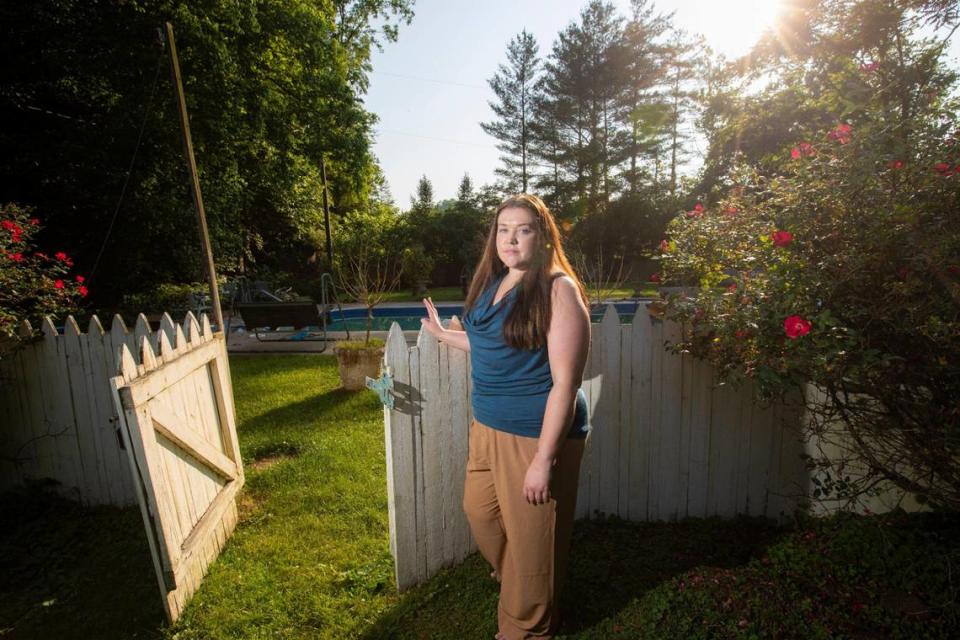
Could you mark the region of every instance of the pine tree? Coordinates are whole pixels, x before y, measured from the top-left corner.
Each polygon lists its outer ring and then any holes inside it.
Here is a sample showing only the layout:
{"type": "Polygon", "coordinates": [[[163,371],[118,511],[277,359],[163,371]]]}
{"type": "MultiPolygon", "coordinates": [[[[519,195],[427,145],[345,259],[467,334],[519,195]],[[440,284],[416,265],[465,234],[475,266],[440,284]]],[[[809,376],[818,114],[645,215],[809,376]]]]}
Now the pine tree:
{"type": "Polygon", "coordinates": [[[696,104],[696,85],[698,78],[698,69],[706,48],[701,37],[693,39],[683,31],[678,29],[673,31],[666,59],[666,102],[668,106],[669,155],[670,171],[669,181],[670,195],[676,197],[678,166],[686,156],[685,142],[690,138],[685,129],[691,121],[696,104]]]}
{"type": "Polygon", "coordinates": [[[411,197],[411,206],[413,210],[417,210],[423,212],[428,212],[435,207],[433,188],[431,181],[423,174],[418,183],[416,197],[411,197]]]}
{"type": "Polygon", "coordinates": [[[620,105],[626,131],[627,139],[624,150],[628,165],[623,174],[629,192],[635,194],[640,191],[642,178],[650,173],[642,168],[641,164],[645,159],[653,168],[653,182],[658,178],[658,161],[665,140],[664,127],[668,113],[666,106],[659,98],[658,86],[662,83],[665,71],[665,57],[667,50],[661,39],[670,27],[671,17],[653,13],[655,9],[652,0],[631,0],[632,17],[624,27],[624,46],[627,52],[625,69],[625,86],[620,105]]]}
{"type": "Polygon", "coordinates": [[[533,35],[524,30],[510,41],[507,51],[508,65],[499,65],[498,70],[488,82],[497,97],[497,101],[488,103],[498,119],[480,124],[483,130],[500,141],[497,146],[502,153],[500,159],[504,165],[495,172],[507,180],[513,190],[527,191],[531,176],[529,156],[533,95],[539,64],[537,43],[533,35]]]}

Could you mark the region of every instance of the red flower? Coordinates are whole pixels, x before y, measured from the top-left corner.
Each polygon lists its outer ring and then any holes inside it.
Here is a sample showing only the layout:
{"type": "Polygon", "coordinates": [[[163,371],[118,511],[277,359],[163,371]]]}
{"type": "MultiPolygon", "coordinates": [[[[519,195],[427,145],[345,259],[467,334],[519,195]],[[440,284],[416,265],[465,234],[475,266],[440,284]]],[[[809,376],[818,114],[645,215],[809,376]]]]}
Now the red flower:
{"type": "Polygon", "coordinates": [[[846,123],[842,123],[835,128],[835,129],[828,133],[828,138],[835,140],[841,144],[846,144],[850,142],[852,138],[851,134],[852,126],[846,123]]]}
{"type": "Polygon", "coordinates": [[[901,160],[897,159],[892,161],[888,163],[888,167],[889,167],[893,169],[899,169],[903,168],[904,164],[901,160]]]}
{"type": "Polygon", "coordinates": [[[65,285],[64,286],[64,281],[61,279],[57,279],[54,283],[55,288],[59,289],[63,289],[65,285]]]}
{"type": "Polygon", "coordinates": [[[88,288],[85,286],[81,285],[78,289],[78,291],[81,296],[82,297],[86,297],[88,293],[88,288]]]}
{"type": "Polygon", "coordinates": [[[33,226],[39,226],[40,222],[38,218],[30,218],[29,223],[33,226]]]}
{"type": "Polygon", "coordinates": [[[816,152],[812,145],[808,142],[802,142],[791,150],[791,157],[794,159],[798,159],[802,157],[811,157],[816,155],[816,152]]]}
{"type": "Polygon", "coordinates": [[[8,256],[11,261],[19,263],[23,261],[23,255],[21,252],[9,253],[8,256]]]}
{"type": "Polygon", "coordinates": [[[909,270],[907,268],[903,267],[899,269],[896,271],[898,278],[902,281],[906,280],[909,274],[909,270]]]}
{"type": "Polygon", "coordinates": [[[933,166],[934,169],[939,175],[944,176],[950,175],[951,171],[951,168],[949,164],[944,162],[940,162],[933,166]]]}
{"type": "Polygon", "coordinates": [[[54,257],[58,260],[64,262],[70,261],[69,260],[69,258],[66,253],[61,251],[62,252],[59,252],[55,253],[54,257]]]}
{"type": "Polygon", "coordinates": [[[694,207],[694,211],[700,213],[704,212],[704,206],[700,203],[696,203],[694,207]]]}
{"type": "Polygon", "coordinates": [[[77,275],[76,277],[76,281],[77,283],[81,283],[85,282],[85,277],[81,275],[77,275]]]}
{"type": "Polygon", "coordinates": [[[791,233],[787,231],[775,231],[772,235],[772,239],[775,246],[781,247],[785,247],[789,245],[792,241],[793,237],[791,233]]]}
{"type": "Polygon", "coordinates": [[[741,339],[747,337],[748,333],[746,330],[742,329],[738,329],[735,333],[736,338],[741,339]]]}
{"type": "Polygon", "coordinates": [[[787,338],[794,339],[807,335],[811,329],[811,324],[809,321],[798,315],[793,315],[788,317],[784,321],[784,327],[787,338]]]}
{"type": "Polygon", "coordinates": [[[11,220],[3,220],[0,224],[5,230],[12,231],[19,226],[11,220]]]}
{"type": "Polygon", "coordinates": [[[727,215],[732,217],[732,216],[736,215],[739,211],[736,207],[732,206],[729,206],[724,209],[724,213],[727,215]]]}
{"type": "Polygon", "coordinates": [[[737,284],[735,283],[731,283],[731,284],[727,286],[726,290],[729,292],[735,292],[737,289],[737,284]]]}
{"type": "Polygon", "coordinates": [[[661,282],[661,277],[659,273],[654,273],[649,276],[648,280],[651,282],[657,283],[661,282]]]}
{"type": "Polygon", "coordinates": [[[659,247],[661,253],[668,253],[670,249],[669,242],[665,239],[663,239],[660,244],[659,247]]]}
{"type": "Polygon", "coordinates": [[[703,205],[701,203],[697,203],[692,210],[687,212],[686,215],[687,218],[691,218],[698,217],[702,216],[704,209],[703,205]]]}

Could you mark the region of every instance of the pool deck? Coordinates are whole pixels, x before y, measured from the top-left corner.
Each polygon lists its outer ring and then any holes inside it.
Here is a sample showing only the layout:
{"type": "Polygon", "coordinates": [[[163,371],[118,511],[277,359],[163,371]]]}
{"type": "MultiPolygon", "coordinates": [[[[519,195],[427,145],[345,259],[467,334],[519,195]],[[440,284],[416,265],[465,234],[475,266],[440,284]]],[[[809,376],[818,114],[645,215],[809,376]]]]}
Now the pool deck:
{"type": "MultiPolygon", "coordinates": [[[[260,341],[252,332],[241,329],[231,330],[227,340],[227,349],[230,354],[244,354],[267,353],[313,354],[322,353],[333,355],[332,347],[336,341],[349,339],[346,331],[327,331],[327,342],[317,339],[323,336],[319,333],[311,334],[311,340],[298,340],[288,339],[297,332],[278,332],[260,333],[265,339],[260,341]]],[[[385,302],[377,305],[377,309],[390,308],[407,308],[419,304],[412,302],[385,302]]],[[[410,346],[415,344],[419,331],[403,331],[404,336],[410,346]]],[[[437,307],[463,305],[463,301],[445,301],[436,303],[437,307]]],[[[387,340],[388,331],[371,331],[371,337],[387,340]]],[[[363,304],[352,303],[342,305],[342,309],[365,309],[363,304]]],[[[351,331],[349,335],[351,339],[362,338],[366,331],[351,331]]]]}

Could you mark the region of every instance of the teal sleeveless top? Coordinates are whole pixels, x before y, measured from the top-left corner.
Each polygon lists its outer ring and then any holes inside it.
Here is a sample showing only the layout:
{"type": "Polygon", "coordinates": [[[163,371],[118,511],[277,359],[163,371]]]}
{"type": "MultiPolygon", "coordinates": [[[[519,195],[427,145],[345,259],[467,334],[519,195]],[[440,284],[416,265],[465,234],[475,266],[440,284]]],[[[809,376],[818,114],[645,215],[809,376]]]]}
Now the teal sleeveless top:
{"type": "MultiPolygon", "coordinates": [[[[553,385],[546,346],[536,350],[516,349],[507,344],[503,335],[503,325],[517,294],[517,288],[512,289],[495,305],[492,300],[504,276],[500,276],[479,296],[470,310],[464,313],[463,324],[469,340],[470,350],[472,387],[471,402],[474,418],[479,422],[492,428],[525,437],[539,438],[548,395],[553,385]]],[[[588,434],[587,401],[581,388],[576,397],[574,417],[568,437],[583,438],[588,434]]]]}

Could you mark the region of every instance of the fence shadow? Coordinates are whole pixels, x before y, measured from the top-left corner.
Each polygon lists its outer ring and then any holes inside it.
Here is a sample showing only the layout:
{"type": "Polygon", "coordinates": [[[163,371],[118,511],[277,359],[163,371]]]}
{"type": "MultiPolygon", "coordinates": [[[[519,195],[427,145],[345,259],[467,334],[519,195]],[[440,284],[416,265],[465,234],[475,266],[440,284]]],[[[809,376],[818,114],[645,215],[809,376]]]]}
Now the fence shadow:
{"type": "MultiPolygon", "coordinates": [[[[611,618],[656,587],[696,567],[734,568],[760,555],[783,534],[770,520],[743,517],[730,520],[716,518],[687,520],[677,523],[633,523],[615,518],[576,522],[570,568],[561,599],[564,615],[559,635],[575,637],[611,618]]],[[[401,595],[396,606],[382,616],[363,636],[364,640],[415,638],[444,638],[455,639],[490,638],[496,631],[497,585],[489,577],[486,564],[476,553],[461,565],[442,571],[426,583],[401,595]]]]}
{"type": "Polygon", "coordinates": [[[0,528],[0,635],[6,638],[95,638],[106,640],[133,638],[161,639],[164,622],[163,611],[141,517],[138,508],[93,507],[86,508],[46,491],[20,489],[0,495],[0,513],[4,514],[5,527],[0,528]]]}

